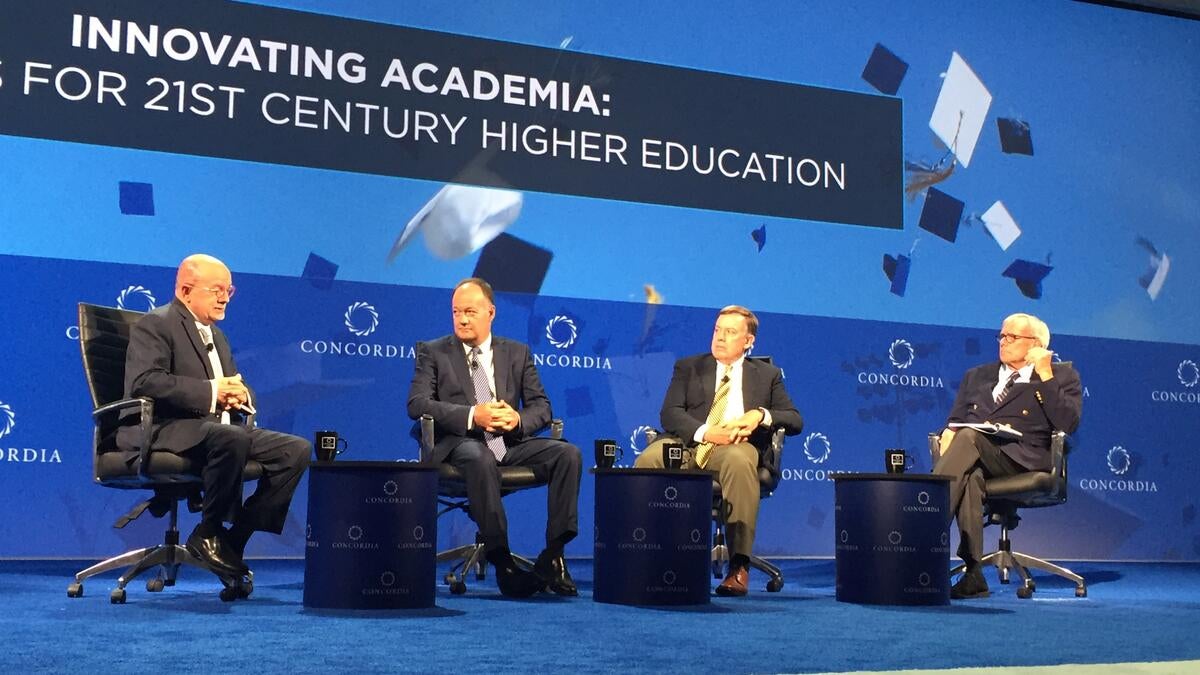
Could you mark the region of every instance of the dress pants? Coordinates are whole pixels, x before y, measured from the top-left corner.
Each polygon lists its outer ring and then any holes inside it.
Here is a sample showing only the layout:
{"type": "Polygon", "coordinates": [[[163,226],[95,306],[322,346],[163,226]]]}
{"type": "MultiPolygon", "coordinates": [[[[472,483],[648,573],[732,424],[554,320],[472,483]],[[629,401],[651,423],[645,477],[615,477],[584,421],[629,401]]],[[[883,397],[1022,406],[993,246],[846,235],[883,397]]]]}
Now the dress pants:
{"type": "Polygon", "coordinates": [[[201,474],[204,488],[202,519],[214,523],[227,521],[248,530],[281,533],[294,492],[310,461],[311,445],[307,440],[290,434],[205,420],[202,426],[205,437],[199,445],[181,454],[202,465],[201,474]],[[244,467],[249,459],[263,465],[264,474],[258,480],[255,492],[242,504],[244,467]]]}
{"type": "MultiPolygon", "coordinates": [[[[713,446],[705,469],[716,472],[726,510],[726,532],[731,552],[750,557],[755,537],[757,517],[761,495],[758,473],[759,452],[751,443],[743,443],[713,446]]],[[[682,442],[677,438],[660,437],[640,454],[635,462],[635,468],[660,469],[664,467],[662,445],[668,442],[682,442]]],[[[685,450],[683,468],[693,468],[692,450],[685,450]]]]}
{"type": "Polygon", "coordinates": [[[983,504],[986,496],[985,479],[1020,474],[1028,470],[1006,455],[991,436],[969,428],[963,428],[956,433],[947,449],[935,464],[932,473],[951,476],[955,479],[950,483],[950,511],[955,514],[960,532],[959,556],[969,569],[976,568],[983,556],[983,504]]]}
{"type": "Polygon", "coordinates": [[[461,471],[465,480],[470,516],[479,528],[486,551],[508,547],[507,520],[502,500],[499,467],[504,466],[529,466],[536,475],[547,480],[547,517],[546,538],[547,546],[562,545],[574,538],[578,531],[578,496],[582,465],[581,453],[577,447],[562,440],[535,437],[509,446],[502,461],[497,462],[494,455],[482,441],[470,438],[465,439],[448,454],[446,461],[461,471]]]}

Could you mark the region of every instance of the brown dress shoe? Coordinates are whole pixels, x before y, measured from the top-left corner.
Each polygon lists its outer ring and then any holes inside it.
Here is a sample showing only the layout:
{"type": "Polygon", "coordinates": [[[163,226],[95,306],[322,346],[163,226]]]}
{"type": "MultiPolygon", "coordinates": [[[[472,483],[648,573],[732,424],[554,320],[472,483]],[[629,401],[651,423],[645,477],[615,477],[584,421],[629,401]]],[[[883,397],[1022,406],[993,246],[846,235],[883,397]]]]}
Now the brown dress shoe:
{"type": "Polygon", "coordinates": [[[716,589],[717,596],[736,597],[745,596],[748,592],[748,580],[749,576],[747,567],[731,567],[729,574],[726,577],[716,589]]]}

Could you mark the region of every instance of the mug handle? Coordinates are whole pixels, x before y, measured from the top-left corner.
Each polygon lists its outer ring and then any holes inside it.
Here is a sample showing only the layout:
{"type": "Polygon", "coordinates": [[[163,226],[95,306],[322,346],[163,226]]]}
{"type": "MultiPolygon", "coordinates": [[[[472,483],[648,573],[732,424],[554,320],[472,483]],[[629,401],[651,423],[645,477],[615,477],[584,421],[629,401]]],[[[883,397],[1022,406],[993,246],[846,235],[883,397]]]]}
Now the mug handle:
{"type": "Polygon", "coordinates": [[[906,471],[913,468],[915,465],[915,456],[906,452],[904,453],[905,461],[904,467],[906,471]]]}
{"type": "Polygon", "coordinates": [[[340,455],[348,449],[348,441],[343,437],[339,437],[337,440],[339,447],[336,452],[337,455],[340,455]]]}

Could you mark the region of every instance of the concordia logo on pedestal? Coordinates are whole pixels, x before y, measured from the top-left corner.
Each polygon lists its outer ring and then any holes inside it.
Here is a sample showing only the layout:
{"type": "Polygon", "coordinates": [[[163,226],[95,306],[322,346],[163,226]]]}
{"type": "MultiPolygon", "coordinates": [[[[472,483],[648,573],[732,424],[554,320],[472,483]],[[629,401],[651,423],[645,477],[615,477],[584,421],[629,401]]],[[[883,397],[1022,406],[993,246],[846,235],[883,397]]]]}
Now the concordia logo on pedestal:
{"type": "MultiPolygon", "coordinates": [[[[536,352],[532,354],[535,365],[579,369],[612,370],[610,359],[603,356],[580,355],[554,352],[550,353],[536,352]]],[[[570,349],[580,336],[575,320],[565,314],[557,314],[548,321],[545,327],[545,336],[549,344],[556,349],[563,351],[570,349]]]]}
{"type": "MultiPolygon", "coordinates": [[[[47,463],[62,464],[61,457],[58,449],[22,447],[0,447],[0,461],[22,464],[43,464],[47,463]]],[[[0,401],[0,439],[10,436],[16,427],[17,414],[8,403],[0,401]]]]}
{"type": "Polygon", "coordinates": [[[120,292],[116,299],[117,307],[121,309],[127,309],[139,311],[149,311],[156,308],[156,299],[150,290],[140,285],[130,285],[120,292]]]}
{"type": "MultiPolygon", "coordinates": [[[[302,352],[312,354],[353,357],[415,359],[415,349],[411,346],[353,340],[320,340],[307,338],[300,341],[299,346],[302,352]]],[[[355,337],[364,338],[376,332],[380,325],[380,314],[374,306],[364,301],[357,301],[348,306],[342,317],[343,324],[348,332],[355,337]]]]}
{"type": "Polygon", "coordinates": [[[1151,391],[1151,400],[1157,402],[1185,403],[1200,404],[1200,392],[1196,391],[1196,386],[1200,381],[1200,368],[1192,359],[1183,359],[1176,368],[1176,375],[1179,382],[1185,389],[1176,391],[1158,390],[1151,391]]]}
{"type": "Polygon", "coordinates": [[[1130,474],[1135,467],[1134,455],[1121,445],[1111,447],[1106,456],[1107,467],[1111,474],[1118,478],[1080,478],[1079,487],[1084,490],[1090,491],[1113,492],[1159,492],[1156,482],[1151,479],[1136,479],[1130,474]]]}
{"type": "Polygon", "coordinates": [[[871,372],[861,371],[857,373],[857,381],[861,384],[879,384],[895,386],[919,388],[944,388],[942,378],[935,375],[927,375],[913,374],[906,371],[914,364],[916,357],[915,349],[911,343],[904,339],[895,339],[888,348],[888,359],[892,366],[899,372],[871,372]]]}

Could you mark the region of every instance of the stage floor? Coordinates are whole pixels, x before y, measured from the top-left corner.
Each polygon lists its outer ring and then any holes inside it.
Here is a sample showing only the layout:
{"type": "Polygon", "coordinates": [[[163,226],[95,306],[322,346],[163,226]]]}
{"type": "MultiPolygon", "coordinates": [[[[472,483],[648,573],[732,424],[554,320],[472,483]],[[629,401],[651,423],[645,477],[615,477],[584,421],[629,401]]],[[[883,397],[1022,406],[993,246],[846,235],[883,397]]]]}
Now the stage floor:
{"type": "Polygon", "coordinates": [[[0,656],[5,672],[143,672],[148,669],[187,672],[610,672],[828,672],[1088,664],[1127,664],[1109,672],[1187,672],[1195,663],[1161,663],[1146,671],[1140,663],[1200,659],[1200,564],[1080,563],[1069,565],[1089,583],[1088,598],[1075,598],[1072,584],[1039,575],[1035,598],[1024,601],[990,575],[992,597],[933,608],[855,606],[834,599],[834,563],[830,560],[782,560],[787,586],[779,593],[764,592],[765,576],[753,574],[751,596],[742,599],[714,598],[709,606],[694,608],[640,608],[593,603],[591,599],[591,560],[568,561],[582,592],[575,600],[548,596],[518,602],[500,597],[492,578],[471,584],[466,595],[454,596],[440,585],[435,609],[402,612],[313,611],[302,607],[303,560],[255,560],[256,590],[249,600],[226,603],[218,599],[219,582],[186,568],[176,587],[152,595],[139,583],[130,584],[127,605],[109,604],[114,575],[88,581],[83,598],[69,599],[65,590],[81,561],[0,561],[1,630],[10,646],[0,656]]]}

